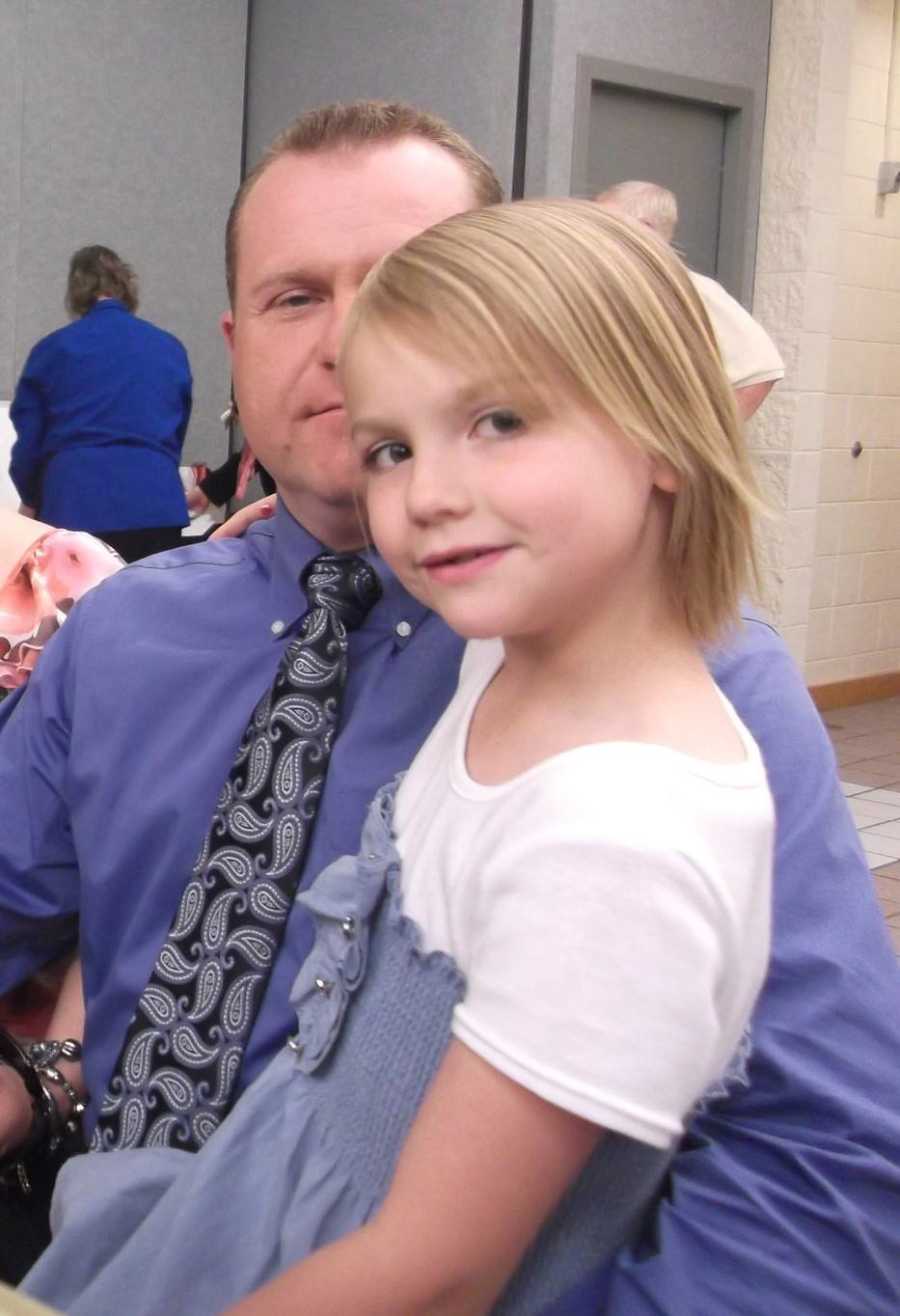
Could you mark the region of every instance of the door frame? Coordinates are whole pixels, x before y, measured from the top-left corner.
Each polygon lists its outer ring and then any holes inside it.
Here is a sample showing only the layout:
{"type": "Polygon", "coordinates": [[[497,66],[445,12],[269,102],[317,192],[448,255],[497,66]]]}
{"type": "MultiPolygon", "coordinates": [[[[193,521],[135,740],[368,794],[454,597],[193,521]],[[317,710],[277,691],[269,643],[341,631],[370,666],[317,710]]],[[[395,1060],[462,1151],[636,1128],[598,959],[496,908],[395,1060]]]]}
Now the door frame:
{"type": "Polygon", "coordinates": [[[737,298],[744,292],[744,262],[748,225],[748,173],[751,157],[754,97],[752,88],[733,84],[719,83],[581,54],[577,58],[573,145],[570,188],[571,195],[586,197],[591,189],[588,175],[591,104],[594,87],[600,85],[625,90],[649,93],[662,99],[677,100],[719,109],[724,112],[725,125],[716,276],[737,298]]]}

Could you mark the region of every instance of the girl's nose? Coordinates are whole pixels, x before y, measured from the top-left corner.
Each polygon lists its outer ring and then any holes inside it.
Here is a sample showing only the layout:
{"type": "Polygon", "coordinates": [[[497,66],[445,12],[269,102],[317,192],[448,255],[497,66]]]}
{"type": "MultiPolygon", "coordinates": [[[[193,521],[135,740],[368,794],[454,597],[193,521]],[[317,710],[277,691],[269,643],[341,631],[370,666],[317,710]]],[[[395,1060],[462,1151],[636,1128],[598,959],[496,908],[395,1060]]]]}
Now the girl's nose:
{"type": "Polygon", "coordinates": [[[407,506],[410,516],[416,521],[427,522],[463,515],[471,503],[464,475],[457,461],[434,455],[425,456],[417,454],[410,463],[411,468],[407,488],[407,506]]]}

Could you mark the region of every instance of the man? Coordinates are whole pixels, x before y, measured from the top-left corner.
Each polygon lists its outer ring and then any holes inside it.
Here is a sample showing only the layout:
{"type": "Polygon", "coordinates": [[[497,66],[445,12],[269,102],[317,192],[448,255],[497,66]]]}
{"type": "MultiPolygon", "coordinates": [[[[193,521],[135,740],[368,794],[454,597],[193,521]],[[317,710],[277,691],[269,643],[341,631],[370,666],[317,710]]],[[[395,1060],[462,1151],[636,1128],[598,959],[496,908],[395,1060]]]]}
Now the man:
{"type": "MultiPolygon", "coordinates": [[[[83,1082],[94,1097],[86,1122],[90,1131],[133,1011],[169,927],[244,729],[307,608],[299,577],[324,544],[338,551],[358,546],[363,538],[354,495],[354,475],[334,367],[343,318],[365,273],[382,254],[449,214],[500,198],[496,177],[470,146],[432,117],[372,106],[305,117],[289,137],[291,144],[250,178],[238,194],[229,224],[227,268],[232,309],[222,318],[242,421],[255,453],[278,480],[282,500],[273,524],[239,541],[188,549],[140,568],[120,597],[106,602],[96,625],[73,614],[68,645],[41,658],[47,669],[33,699],[5,710],[0,776],[12,791],[0,797],[0,991],[15,983],[68,942],[78,912],[87,1010],[83,1082]],[[65,747],[47,776],[37,765],[38,744],[61,718],[65,747]],[[69,770],[84,783],[68,794],[69,770]]],[[[304,870],[309,881],[338,854],[355,848],[365,808],[378,786],[407,764],[453,692],[462,644],[393,581],[385,581],[382,599],[350,639],[349,677],[344,695],[344,727],[334,749],[304,870]]],[[[241,1080],[248,1083],[291,1029],[289,989],[312,941],[312,928],[296,908],[245,1053],[241,1080]]],[[[5,1085],[10,1122],[20,1134],[25,1093],[17,1076],[0,1069],[0,1103],[5,1085]]],[[[60,1063],[60,1071],[81,1087],[77,1063],[60,1063]]]]}
{"type": "MultiPolygon", "coordinates": [[[[347,551],[363,544],[334,363],[343,319],[364,273],[379,256],[431,222],[497,194],[491,173],[461,140],[406,110],[359,107],[307,115],[241,190],[229,230],[230,311],[223,318],[243,423],[253,448],[276,479],[282,499],[274,520],[255,527],[245,539],[183,550],[121,574],[80,604],[45,655],[26,696],[5,713],[0,750],[0,988],[13,984],[64,943],[78,910],[87,1008],[84,1058],[92,1124],[134,1009],[169,926],[245,724],[306,608],[297,577],[322,544],[347,551]]],[[[783,647],[771,628],[752,620],[713,662],[713,671],[762,746],[779,812],[773,963],[741,1075],[692,1122],[656,1215],[640,1239],[559,1310],[613,1313],[886,1313],[897,1309],[900,1270],[891,1215],[900,1185],[900,1083],[896,1062],[900,1033],[896,968],[860,849],[840,794],[824,730],[783,647]]],[[[343,714],[303,875],[307,884],[334,855],[356,849],[362,812],[375,787],[408,762],[453,690],[460,643],[382,572],[384,595],[351,641],[343,714]]],[[[287,990],[310,944],[310,930],[295,908],[246,1051],[240,1081],[249,1081],[292,1029],[287,990]]]]}
{"type": "MultiPolygon", "coordinates": [[[[734,388],[739,411],[744,420],[749,419],[761,405],[775,384],[784,374],[784,366],[776,347],[765,331],[721,285],[707,276],[691,271],[690,275],[706,307],[716,335],[726,372],[734,388]]],[[[674,193],[658,184],[637,180],[628,180],[614,185],[595,196],[595,201],[606,209],[636,219],[669,243],[673,241],[678,219],[678,203],[674,193]]]]}

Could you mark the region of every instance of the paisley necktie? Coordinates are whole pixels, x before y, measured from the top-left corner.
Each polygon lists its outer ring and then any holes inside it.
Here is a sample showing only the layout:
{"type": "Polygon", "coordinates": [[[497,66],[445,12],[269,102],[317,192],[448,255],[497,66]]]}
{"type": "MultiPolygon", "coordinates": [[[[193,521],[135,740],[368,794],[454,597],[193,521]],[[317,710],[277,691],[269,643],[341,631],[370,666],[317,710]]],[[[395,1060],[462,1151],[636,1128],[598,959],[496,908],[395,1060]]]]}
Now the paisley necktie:
{"type": "Polygon", "coordinates": [[[244,1049],[284,932],[313,827],[337,724],[347,668],[347,632],[359,626],[381,593],[376,574],[361,558],[325,553],[308,565],[301,582],[311,603],[298,637],[288,645],[274,682],[258,704],[246,730],[171,927],[131,1021],[103,1103],[90,1149],[95,1151],[158,1145],[194,1151],[210,1136],[232,1104],[244,1049]]]}

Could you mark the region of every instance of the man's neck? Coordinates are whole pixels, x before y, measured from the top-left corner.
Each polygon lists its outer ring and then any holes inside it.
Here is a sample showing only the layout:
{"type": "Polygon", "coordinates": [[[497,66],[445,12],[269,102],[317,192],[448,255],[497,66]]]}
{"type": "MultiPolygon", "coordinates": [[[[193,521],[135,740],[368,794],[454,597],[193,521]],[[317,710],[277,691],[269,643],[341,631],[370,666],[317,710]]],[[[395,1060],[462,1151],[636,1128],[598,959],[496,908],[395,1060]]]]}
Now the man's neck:
{"type": "Polygon", "coordinates": [[[336,553],[347,553],[358,552],[370,547],[361,518],[356,506],[330,505],[319,502],[313,509],[307,500],[278,488],[278,496],[284,507],[298,524],[325,547],[336,553]]]}

